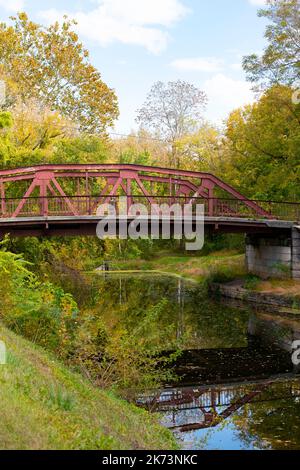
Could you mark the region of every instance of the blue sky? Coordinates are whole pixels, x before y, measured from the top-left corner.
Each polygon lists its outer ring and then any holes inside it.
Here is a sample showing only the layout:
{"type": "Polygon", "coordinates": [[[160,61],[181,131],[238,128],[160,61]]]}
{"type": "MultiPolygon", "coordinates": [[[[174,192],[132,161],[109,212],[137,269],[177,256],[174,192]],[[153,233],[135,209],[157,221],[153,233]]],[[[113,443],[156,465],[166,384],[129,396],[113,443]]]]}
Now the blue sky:
{"type": "Polygon", "coordinates": [[[265,45],[264,33],[265,21],[257,17],[257,8],[264,4],[264,0],[79,0],[42,0],[0,0],[0,19],[5,22],[10,15],[18,11],[26,11],[33,20],[46,24],[60,18],[66,13],[78,21],[78,31],[81,39],[90,51],[92,63],[99,69],[105,82],[111,87],[115,89],[119,99],[120,111],[120,118],[115,127],[116,132],[127,133],[136,128],[135,120],[136,112],[143,102],[152,84],[158,80],[166,81],[180,79],[189,81],[207,93],[209,102],[204,116],[209,120],[219,125],[232,109],[252,101],[251,85],[247,83],[241,65],[242,56],[254,52],[261,52],[265,45]]]}

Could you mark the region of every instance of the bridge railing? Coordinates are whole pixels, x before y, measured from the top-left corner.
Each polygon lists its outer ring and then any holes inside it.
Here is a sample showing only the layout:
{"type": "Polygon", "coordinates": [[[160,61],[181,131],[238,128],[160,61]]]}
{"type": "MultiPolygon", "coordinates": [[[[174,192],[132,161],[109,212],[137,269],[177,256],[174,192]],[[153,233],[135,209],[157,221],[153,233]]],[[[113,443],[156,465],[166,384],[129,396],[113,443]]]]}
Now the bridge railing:
{"type": "MultiPolygon", "coordinates": [[[[192,205],[194,212],[197,204],[203,204],[205,208],[205,215],[213,217],[243,218],[256,219],[274,219],[291,221],[296,222],[300,221],[300,203],[270,201],[216,198],[208,198],[206,199],[198,197],[192,198],[189,196],[164,196],[150,195],[146,196],[134,195],[129,196],[124,196],[127,200],[127,207],[130,208],[134,204],[143,204],[147,209],[149,215],[155,211],[155,206],[165,205],[167,208],[174,204],[178,204],[182,207],[188,204],[192,205]]],[[[92,195],[84,196],[56,196],[0,199],[0,218],[28,217],[49,216],[82,216],[95,215],[100,204],[109,204],[113,206],[117,215],[120,215],[120,196],[101,195],[101,197],[92,195]]]]}

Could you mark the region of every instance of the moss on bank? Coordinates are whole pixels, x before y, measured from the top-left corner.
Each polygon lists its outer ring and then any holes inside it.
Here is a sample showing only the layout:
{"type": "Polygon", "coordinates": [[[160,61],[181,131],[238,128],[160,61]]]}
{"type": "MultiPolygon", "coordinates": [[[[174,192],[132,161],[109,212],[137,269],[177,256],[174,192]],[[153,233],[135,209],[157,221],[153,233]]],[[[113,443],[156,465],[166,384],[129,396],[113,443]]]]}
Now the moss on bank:
{"type": "Polygon", "coordinates": [[[8,330],[0,323],[0,340],[5,343],[7,350],[7,365],[0,365],[0,398],[1,402],[0,449],[106,449],[176,449],[175,440],[169,431],[161,427],[154,416],[119,399],[112,394],[95,388],[78,374],[73,373],[61,364],[50,354],[8,330]]]}

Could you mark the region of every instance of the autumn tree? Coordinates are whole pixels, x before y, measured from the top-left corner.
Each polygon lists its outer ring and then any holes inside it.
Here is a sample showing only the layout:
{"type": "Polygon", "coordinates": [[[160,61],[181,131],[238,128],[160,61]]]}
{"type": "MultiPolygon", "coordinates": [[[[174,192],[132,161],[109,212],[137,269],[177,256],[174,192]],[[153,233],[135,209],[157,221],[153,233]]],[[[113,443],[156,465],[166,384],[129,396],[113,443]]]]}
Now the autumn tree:
{"type": "Polygon", "coordinates": [[[57,142],[61,139],[75,135],[77,133],[76,126],[66,119],[57,111],[52,111],[48,108],[37,103],[35,99],[29,99],[25,106],[21,103],[17,103],[13,108],[13,118],[12,139],[16,147],[24,147],[31,150],[42,149],[47,149],[52,150],[57,142]]]}
{"type": "Polygon", "coordinates": [[[71,164],[98,163],[104,163],[110,160],[110,143],[105,139],[99,139],[99,137],[94,135],[80,135],[76,137],[67,137],[58,141],[53,152],[52,161],[59,164],[67,163],[71,164]]]}
{"type": "Polygon", "coordinates": [[[198,127],[206,101],[206,94],[193,85],[184,81],[178,80],[172,82],[164,83],[160,81],[156,82],[152,87],[143,105],[137,112],[137,122],[143,127],[151,131],[156,135],[163,138],[168,141],[171,147],[171,153],[170,164],[177,166],[179,165],[175,142],[198,127]]]}
{"type": "Polygon", "coordinates": [[[133,132],[129,135],[112,141],[112,155],[113,161],[120,163],[139,164],[159,166],[166,166],[168,163],[168,150],[167,145],[164,141],[154,137],[144,129],[139,129],[138,132],[133,132]]]}
{"type": "Polygon", "coordinates": [[[11,144],[9,136],[10,130],[13,124],[12,115],[8,112],[0,112],[0,168],[5,167],[10,159],[11,153],[11,144]]]}
{"type": "Polygon", "coordinates": [[[7,107],[11,107],[18,102],[25,103],[29,100],[35,99],[39,104],[59,113],[75,123],[81,131],[104,133],[118,116],[118,107],[116,95],[102,80],[99,72],[89,61],[89,54],[80,41],[77,35],[72,29],[74,23],[65,17],[61,26],[58,22],[48,27],[41,26],[31,21],[25,13],[21,13],[16,17],[12,17],[13,25],[0,24],[0,78],[5,80],[7,87],[7,107]]]}
{"type": "Polygon", "coordinates": [[[254,54],[244,57],[243,66],[249,80],[253,82],[258,82],[268,86],[279,83],[291,85],[300,80],[300,4],[299,0],[267,0],[267,7],[259,10],[258,16],[268,19],[271,23],[267,26],[265,34],[268,44],[262,56],[254,54]]]}
{"type": "Polygon", "coordinates": [[[264,92],[258,102],[232,112],[228,120],[226,130],[226,138],[223,150],[225,157],[220,163],[221,167],[218,173],[222,173],[223,177],[235,187],[240,189],[242,193],[255,199],[286,200],[299,200],[300,192],[300,105],[294,104],[291,99],[291,91],[289,87],[277,85],[264,92]]]}
{"type": "Polygon", "coordinates": [[[220,165],[220,160],[222,157],[222,138],[219,130],[208,123],[203,123],[201,127],[195,132],[184,136],[175,143],[181,164],[181,168],[196,171],[207,171],[215,174],[219,171],[220,165]]]}

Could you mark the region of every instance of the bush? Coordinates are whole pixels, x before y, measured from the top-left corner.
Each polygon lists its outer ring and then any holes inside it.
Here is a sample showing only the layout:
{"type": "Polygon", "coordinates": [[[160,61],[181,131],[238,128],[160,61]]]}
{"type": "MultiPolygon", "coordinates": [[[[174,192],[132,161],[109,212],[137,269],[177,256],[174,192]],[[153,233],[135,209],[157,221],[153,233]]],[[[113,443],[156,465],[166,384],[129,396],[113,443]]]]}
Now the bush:
{"type": "MultiPolygon", "coordinates": [[[[132,312],[138,317],[134,325],[118,319],[117,313],[112,310],[111,314],[113,321],[105,319],[102,312],[92,312],[93,295],[91,296],[89,308],[78,313],[78,306],[71,294],[65,293],[63,289],[49,282],[40,282],[36,274],[30,272],[31,265],[20,256],[5,250],[6,240],[0,251],[0,295],[3,300],[0,318],[6,325],[17,333],[55,353],[59,357],[73,366],[77,366],[89,379],[102,387],[116,387],[122,389],[150,387],[171,376],[166,366],[180,351],[174,339],[174,325],[170,325],[162,330],[160,326],[160,317],[166,306],[165,299],[146,311],[132,312]],[[162,354],[166,344],[171,349],[176,351],[172,354],[162,354]]],[[[69,400],[56,390],[52,395],[52,401],[56,401],[58,406],[69,407],[69,400]]]]}
{"type": "Polygon", "coordinates": [[[35,274],[29,271],[30,263],[24,261],[21,256],[5,251],[6,241],[1,243],[2,247],[0,254],[0,294],[2,299],[1,320],[10,328],[34,342],[54,351],[61,357],[66,357],[71,350],[76,324],[75,320],[78,312],[77,304],[70,294],[66,294],[62,289],[48,282],[44,283],[40,282],[35,274]]]}
{"type": "Polygon", "coordinates": [[[128,324],[120,318],[115,324],[109,325],[104,322],[102,316],[97,314],[91,315],[90,311],[85,312],[77,334],[77,340],[74,360],[81,369],[100,386],[104,388],[116,387],[126,394],[126,398],[131,398],[131,389],[134,395],[137,389],[143,389],[157,386],[162,381],[173,377],[166,365],[170,364],[180,353],[180,346],[174,338],[175,325],[170,325],[165,329],[160,328],[160,317],[166,307],[167,301],[163,300],[143,312],[135,312],[138,318],[135,322],[128,324]],[[164,353],[166,343],[169,349],[173,349],[174,352],[170,354],[164,353]]]}

